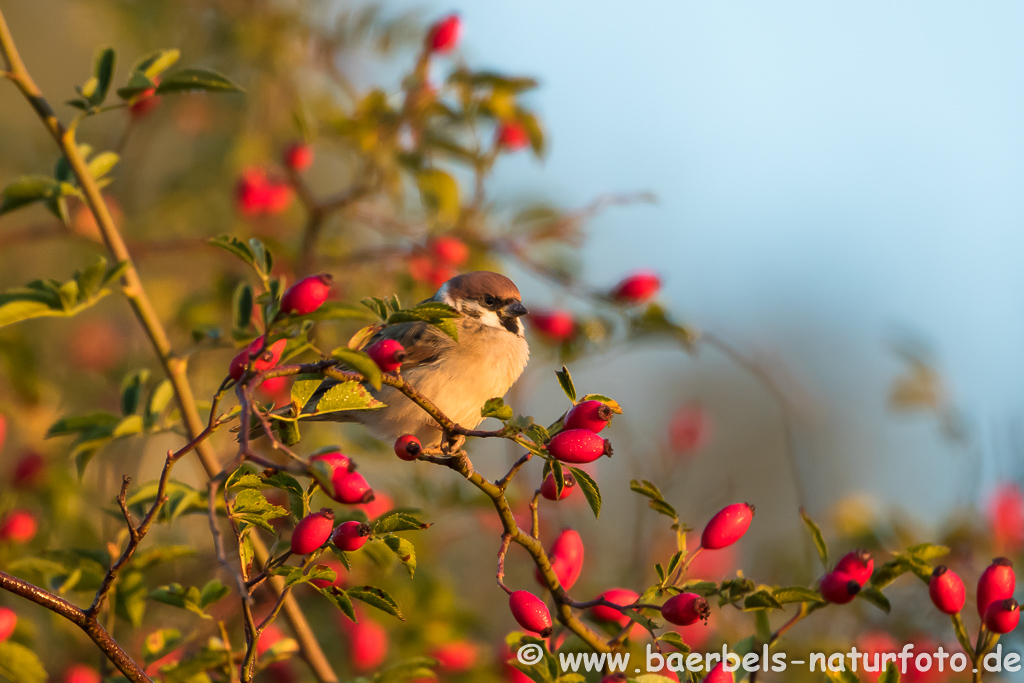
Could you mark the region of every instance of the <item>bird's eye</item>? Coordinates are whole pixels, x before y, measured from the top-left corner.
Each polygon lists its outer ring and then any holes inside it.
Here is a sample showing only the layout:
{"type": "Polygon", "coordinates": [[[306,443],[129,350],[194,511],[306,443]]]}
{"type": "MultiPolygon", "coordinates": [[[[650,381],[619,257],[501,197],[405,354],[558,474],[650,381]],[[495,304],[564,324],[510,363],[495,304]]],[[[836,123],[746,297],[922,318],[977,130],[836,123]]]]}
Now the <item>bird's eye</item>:
{"type": "Polygon", "coordinates": [[[496,301],[495,297],[494,297],[490,295],[486,295],[484,299],[485,303],[487,306],[491,306],[495,305],[496,301]]]}

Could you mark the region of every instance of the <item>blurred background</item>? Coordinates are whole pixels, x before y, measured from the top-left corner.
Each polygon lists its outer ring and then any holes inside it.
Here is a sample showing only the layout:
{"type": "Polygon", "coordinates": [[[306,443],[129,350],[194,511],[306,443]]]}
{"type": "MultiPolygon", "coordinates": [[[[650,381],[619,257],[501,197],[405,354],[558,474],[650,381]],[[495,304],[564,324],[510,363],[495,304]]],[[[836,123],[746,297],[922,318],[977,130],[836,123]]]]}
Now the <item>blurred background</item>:
{"type": "MultiPolygon", "coordinates": [[[[551,532],[568,523],[579,529],[594,560],[584,591],[621,583],[639,590],[653,579],[651,554],[671,555],[672,533],[627,485],[629,477],[655,480],[688,523],[698,528],[722,505],[746,499],[759,513],[739,557],[723,559],[708,572],[743,570],[766,581],[809,582],[817,570],[797,512],[803,504],[831,535],[894,550],[903,542],[964,538],[963,562],[1020,549],[1024,528],[1018,480],[1024,476],[1022,258],[1024,162],[1024,48],[1019,39],[1024,9],[1016,3],[865,2],[852,7],[788,1],[768,5],[655,2],[390,2],[386,4],[209,0],[158,2],[37,0],[3,7],[28,67],[53,103],[68,99],[88,76],[96,47],[111,44],[120,52],[115,83],[123,83],[133,60],[157,48],[180,47],[182,65],[215,68],[246,89],[246,96],[169,96],[140,115],[117,110],[84,122],[79,139],[122,154],[108,191],[144,279],[177,343],[193,352],[192,372],[199,397],[212,395],[239,340],[230,339],[230,295],[246,271],[204,240],[221,233],[264,238],[291,280],[301,276],[302,201],[255,216],[240,204],[245,173],[259,167],[284,183],[279,150],[305,137],[317,154],[304,180],[317,197],[330,197],[375,176],[382,187],[325,223],[315,265],[334,274],[343,302],[398,292],[407,304],[429,296],[436,285],[432,246],[444,234],[468,244],[472,255],[455,269],[496,268],[513,276],[532,312],[571,314],[576,331],[566,340],[532,327],[530,367],[508,398],[517,411],[550,423],[567,407],[552,374],[565,360],[581,391],[611,395],[625,408],[609,430],[617,455],[594,469],[605,496],[605,513],[595,522],[580,495],[544,513],[551,532]],[[490,89],[479,109],[485,128],[509,119],[527,123],[532,150],[504,150],[483,170],[455,154],[451,172],[462,188],[462,212],[452,221],[418,205],[424,190],[406,177],[413,156],[451,153],[429,138],[382,140],[366,134],[375,87],[392,103],[407,94],[426,26],[455,10],[465,30],[456,52],[432,61],[425,75],[436,90],[457,68],[533,77],[539,88],[490,89]],[[595,296],[637,270],[654,271],[663,283],[657,299],[674,323],[703,336],[688,350],[671,329],[645,335],[642,314],[609,307],[595,296]]],[[[116,294],[72,319],[39,320],[0,329],[0,411],[9,414],[4,463],[38,450],[61,481],[75,482],[67,440],[42,439],[51,422],[62,415],[115,406],[122,376],[155,363],[127,308],[116,294]]],[[[398,503],[438,510],[417,580],[460,589],[445,609],[457,612],[496,598],[491,572],[498,536],[480,500],[439,472],[404,469],[356,428],[319,427],[308,435],[310,446],[339,442],[364,460],[368,478],[398,503]],[[455,510],[477,503],[479,515],[455,510]]],[[[0,289],[45,276],[64,280],[99,253],[86,216],[72,200],[68,230],[39,206],[0,217],[0,289]]],[[[13,86],[0,88],[0,179],[49,172],[57,158],[53,144],[13,86]]],[[[85,490],[110,501],[127,467],[153,477],[175,437],[156,433],[136,442],[115,442],[98,454],[82,482],[85,490]]],[[[476,467],[498,477],[519,453],[493,444],[472,444],[476,467]]],[[[511,624],[476,614],[444,626],[455,634],[495,634],[511,624]]],[[[902,637],[942,626],[895,615],[883,627],[902,637]]],[[[325,336],[342,345],[357,326],[342,327],[325,336]]],[[[513,580],[533,584],[523,554],[513,580]]],[[[187,521],[165,533],[188,536],[187,521]]],[[[95,505],[65,500],[68,511],[95,505]]]]}

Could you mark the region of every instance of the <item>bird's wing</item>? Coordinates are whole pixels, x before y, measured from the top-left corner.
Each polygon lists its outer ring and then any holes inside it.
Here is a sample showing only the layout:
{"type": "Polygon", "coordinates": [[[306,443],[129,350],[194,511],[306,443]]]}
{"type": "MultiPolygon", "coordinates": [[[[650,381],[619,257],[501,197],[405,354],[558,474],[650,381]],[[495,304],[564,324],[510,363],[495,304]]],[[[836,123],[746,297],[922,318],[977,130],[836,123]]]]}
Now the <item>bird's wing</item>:
{"type": "Polygon", "coordinates": [[[456,342],[434,325],[426,322],[407,322],[390,325],[383,328],[372,337],[370,344],[382,339],[391,339],[400,342],[405,349],[406,357],[402,364],[403,370],[434,362],[443,351],[453,346],[456,342]]]}

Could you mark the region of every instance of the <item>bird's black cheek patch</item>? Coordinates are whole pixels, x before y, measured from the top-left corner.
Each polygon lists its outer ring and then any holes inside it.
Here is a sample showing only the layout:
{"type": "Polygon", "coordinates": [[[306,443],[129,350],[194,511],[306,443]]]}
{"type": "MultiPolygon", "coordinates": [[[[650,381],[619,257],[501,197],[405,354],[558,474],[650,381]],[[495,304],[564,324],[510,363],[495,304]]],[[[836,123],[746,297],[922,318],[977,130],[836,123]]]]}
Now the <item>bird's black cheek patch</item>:
{"type": "Polygon", "coordinates": [[[516,334],[519,332],[518,323],[516,318],[508,318],[500,317],[501,323],[504,328],[509,331],[516,334]]]}

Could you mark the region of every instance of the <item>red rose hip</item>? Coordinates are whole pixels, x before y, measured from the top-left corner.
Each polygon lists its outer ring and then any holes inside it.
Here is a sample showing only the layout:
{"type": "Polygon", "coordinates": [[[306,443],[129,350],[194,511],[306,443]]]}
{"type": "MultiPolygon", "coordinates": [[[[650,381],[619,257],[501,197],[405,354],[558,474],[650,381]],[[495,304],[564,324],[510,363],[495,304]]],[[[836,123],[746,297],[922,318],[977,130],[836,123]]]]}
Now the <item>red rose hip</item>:
{"type": "Polygon", "coordinates": [[[561,495],[558,495],[555,478],[553,473],[549,473],[545,478],[540,488],[541,495],[546,499],[553,501],[565,499],[575,491],[577,483],[574,477],[570,474],[563,474],[563,485],[561,495]]]}
{"type": "Polygon", "coordinates": [[[683,593],[674,596],[664,603],[661,608],[662,617],[667,621],[675,625],[687,626],[702,621],[706,624],[710,614],[710,608],[705,598],[695,593],[683,593]]]}
{"type": "Polygon", "coordinates": [[[861,588],[860,583],[849,574],[843,572],[833,571],[822,578],[820,585],[820,590],[824,598],[828,601],[837,604],[846,604],[853,600],[861,588]]]}
{"type": "Polygon", "coordinates": [[[587,429],[571,429],[559,433],[551,439],[547,446],[549,453],[559,461],[576,464],[589,463],[604,455],[611,456],[613,451],[610,442],[587,429]]]}
{"type": "Polygon", "coordinates": [[[333,277],[325,272],[317,275],[311,276],[297,282],[287,290],[282,298],[280,309],[282,313],[296,315],[306,315],[319,309],[329,296],[333,277]]]}
{"type": "Polygon", "coordinates": [[[0,607],[0,642],[7,640],[14,632],[17,622],[17,615],[13,610],[4,607],[0,607]]]}
{"type": "Polygon", "coordinates": [[[527,147],[530,145],[530,139],[528,134],[521,124],[513,121],[508,121],[499,125],[496,136],[498,146],[503,149],[511,152],[518,151],[527,147]]]}
{"type": "Polygon", "coordinates": [[[613,412],[609,406],[601,401],[589,400],[575,405],[567,413],[564,423],[566,429],[585,429],[597,433],[604,429],[612,418],[613,412]]]}
{"type": "Polygon", "coordinates": [[[0,522],[0,541],[6,541],[19,544],[29,543],[36,535],[38,526],[34,515],[26,510],[20,509],[14,509],[7,513],[0,522]]]}
{"type": "Polygon", "coordinates": [[[66,669],[62,678],[62,683],[101,683],[102,678],[98,671],[92,667],[84,664],[73,664],[66,669]]]}
{"type": "Polygon", "coordinates": [[[630,275],[615,286],[611,293],[612,299],[620,303],[631,304],[636,304],[644,302],[656,295],[661,286],[660,278],[654,273],[643,271],[630,275]]]}
{"type": "Polygon", "coordinates": [[[958,613],[963,608],[965,601],[965,587],[960,577],[943,565],[939,565],[933,572],[929,584],[929,595],[933,603],[941,612],[952,615],[958,613]]]}
{"type": "Polygon", "coordinates": [[[407,434],[398,438],[394,445],[394,451],[399,458],[405,461],[412,461],[417,460],[422,451],[422,446],[420,441],[415,435],[407,434]]]}
{"type": "MultiPolygon", "coordinates": [[[[581,575],[584,562],[584,547],[579,533],[573,529],[564,529],[552,546],[549,556],[552,568],[562,587],[566,590],[570,590],[575,584],[581,575]]],[[[538,568],[535,572],[535,576],[538,583],[543,586],[545,582],[538,568]]]]}
{"type": "Polygon", "coordinates": [[[1014,630],[1018,624],[1020,617],[1019,605],[1015,599],[1009,598],[995,601],[987,607],[984,618],[984,624],[992,633],[1004,634],[1014,630]]]}
{"type": "Polygon", "coordinates": [[[334,514],[332,510],[325,508],[318,512],[312,513],[299,521],[294,530],[291,539],[291,553],[298,555],[305,555],[313,552],[323,546],[331,536],[333,525],[334,514]]]}
{"type": "Polygon", "coordinates": [[[566,311],[533,312],[528,319],[532,327],[540,334],[552,341],[560,342],[572,337],[575,331],[576,325],[572,314],[566,311]]]}
{"type": "Polygon", "coordinates": [[[427,46],[430,51],[436,53],[447,53],[452,51],[457,47],[462,31],[462,23],[459,15],[451,15],[435,23],[431,28],[427,36],[427,46]]]}
{"type": "Polygon", "coordinates": [[[470,255],[470,248],[461,240],[452,236],[439,236],[430,243],[430,250],[436,259],[444,263],[456,266],[464,265],[469,259],[470,255]]]}
{"type": "MultiPolygon", "coordinates": [[[[617,609],[603,605],[598,605],[591,608],[591,614],[595,620],[613,622],[624,628],[630,622],[630,618],[617,609]]],[[[635,592],[627,589],[613,588],[598,596],[613,604],[625,607],[636,602],[640,596],[635,592]]]]}
{"type": "Polygon", "coordinates": [[[374,492],[364,477],[358,471],[337,473],[333,480],[334,492],[331,497],[338,502],[351,505],[368,503],[374,500],[374,492]]]}
{"type": "Polygon", "coordinates": [[[383,372],[393,372],[399,369],[406,356],[404,348],[399,342],[389,339],[383,339],[376,342],[366,349],[367,353],[371,358],[380,368],[383,372]]]}
{"type": "Polygon", "coordinates": [[[732,673],[725,670],[723,663],[720,663],[714,667],[703,680],[703,683],[733,683],[734,677],[732,673]]]}
{"type": "MultiPolygon", "coordinates": [[[[238,354],[230,363],[229,372],[230,377],[236,381],[241,379],[250,361],[250,357],[261,349],[264,343],[264,337],[260,336],[238,354]]],[[[275,342],[265,349],[252,363],[255,372],[259,372],[273,367],[279,360],[286,344],[286,340],[282,339],[275,342]]]]}
{"type": "Polygon", "coordinates": [[[868,580],[870,580],[874,566],[873,559],[868,551],[860,549],[848,553],[841,558],[835,567],[835,571],[849,574],[863,587],[868,580]]]}
{"type": "Polygon", "coordinates": [[[525,590],[519,590],[510,594],[509,599],[510,610],[519,625],[528,631],[534,632],[545,638],[549,636],[553,629],[551,617],[548,608],[540,598],[525,590]]]}
{"type": "Polygon", "coordinates": [[[291,170],[299,172],[307,170],[311,166],[313,159],[313,150],[310,145],[302,142],[296,142],[291,144],[284,150],[283,157],[284,164],[291,170]]]}
{"type": "Polygon", "coordinates": [[[977,607],[979,616],[984,617],[989,605],[998,600],[1004,600],[1012,597],[1015,589],[1015,574],[1010,559],[1003,557],[997,557],[983,572],[978,581],[977,594],[977,607]]]}
{"type": "Polygon", "coordinates": [[[332,543],[342,551],[354,551],[359,549],[365,544],[372,532],[371,527],[367,524],[356,521],[347,521],[337,526],[331,536],[332,543]]]}
{"type": "Polygon", "coordinates": [[[705,549],[719,549],[731,545],[740,539],[746,532],[754,516],[754,507],[746,503],[739,503],[728,506],[717,513],[708,523],[703,531],[701,539],[701,546],[705,549]]]}

